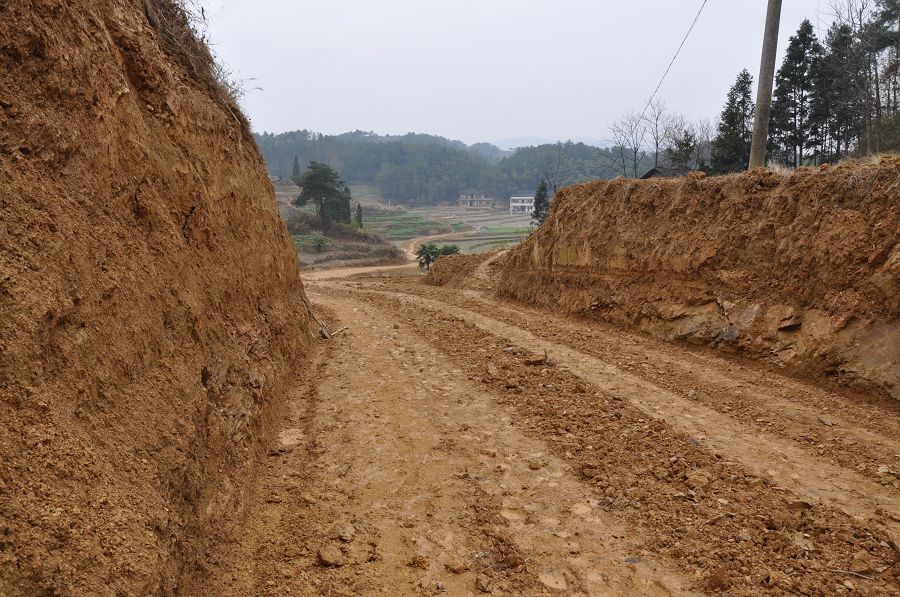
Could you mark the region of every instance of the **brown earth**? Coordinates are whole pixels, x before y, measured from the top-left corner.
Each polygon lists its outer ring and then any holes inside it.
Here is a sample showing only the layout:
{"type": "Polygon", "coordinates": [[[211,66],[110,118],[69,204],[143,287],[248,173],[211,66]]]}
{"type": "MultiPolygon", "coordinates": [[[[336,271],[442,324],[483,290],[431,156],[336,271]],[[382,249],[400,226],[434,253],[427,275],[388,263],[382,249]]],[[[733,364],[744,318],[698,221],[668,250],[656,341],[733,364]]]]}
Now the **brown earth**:
{"type": "Polygon", "coordinates": [[[816,379],[828,378],[863,391],[900,397],[900,157],[885,157],[876,163],[843,165],[783,174],[762,170],[732,176],[708,178],[697,172],[683,179],[637,181],[621,179],[577,185],[561,191],[545,224],[510,253],[497,287],[499,295],[590,319],[622,325],[661,337],[737,352],[782,369],[816,379]]]}
{"type": "Polygon", "coordinates": [[[0,474],[0,595],[108,595],[177,594],[210,546],[231,533],[244,514],[247,492],[267,431],[310,343],[295,252],[277,213],[262,159],[233,103],[211,77],[201,46],[183,37],[175,55],[157,31],[178,31],[168,1],[0,2],[0,474]]]}
{"type": "Polygon", "coordinates": [[[425,280],[427,284],[452,288],[465,288],[482,291],[489,291],[493,289],[502,269],[509,249],[466,255],[453,255],[440,257],[431,268],[425,280]]]}
{"type": "Polygon", "coordinates": [[[350,329],[316,349],[317,379],[297,389],[259,484],[242,537],[219,546],[186,594],[267,595],[687,595],[893,595],[900,591],[900,414],[895,401],[863,401],[703,350],[655,340],[604,324],[567,319],[515,303],[498,302],[490,292],[432,286],[395,268],[386,276],[358,269],[315,272],[306,283],[316,310],[329,312],[329,326],[350,329]]]}
{"type": "Polygon", "coordinates": [[[296,254],[279,218],[261,158],[233,104],[197,64],[196,47],[170,43],[172,5],[162,0],[67,3],[51,0],[0,5],[0,215],[0,595],[24,595],[867,595],[900,595],[900,403],[892,399],[897,362],[897,161],[784,176],[760,171],[731,178],[589,184],[566,190],[547,223],[521,248],[482,257],[441,258],[427,278],[411,266],[320,271],[307,276],[310,296],[331,330],[347,327],[330,341],[310,340],[296,254]],[[837,377],[861,393],[783,375],[772,364],[790,373],[837,377]],[[674,344],[640,331],[696,344],[674,344]]]}
{"type": "Polygon", "coordinates": [[[485,262],[496,254],[496,252],[484,252],[486,253],[463,254],[448,256],[440,256],[433,265],[427,275],[426,283],[437,286],[446,286],[450,288],[458,288],[467,283],[475,270],[485,262]]]}

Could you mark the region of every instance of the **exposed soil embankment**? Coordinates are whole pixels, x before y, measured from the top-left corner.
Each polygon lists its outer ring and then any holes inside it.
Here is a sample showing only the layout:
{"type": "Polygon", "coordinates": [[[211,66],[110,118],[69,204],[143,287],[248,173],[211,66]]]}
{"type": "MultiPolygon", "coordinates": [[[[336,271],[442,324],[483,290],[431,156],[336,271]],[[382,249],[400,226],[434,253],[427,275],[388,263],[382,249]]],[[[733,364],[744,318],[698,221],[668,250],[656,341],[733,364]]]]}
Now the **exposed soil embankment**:
{"type": "Polygon", "coordinates": [[[500,295],[649,332],[659,336],[739,352],[805,376],[833,378],[863,390],[900,397],[900,300],[900,159],[887,157],[878,164],[826,167],[818,171],[801,170],[788,175],[760,170],[735,176],[706,178],[699,172],[683,179],[638,181],[621,179],[577,185],[560,192],[546,223],[510,254],[497,288],[500,295]]]}
{"type": "Polygon", "coordinates": [[[492,253],[476,253],[474,254],[461,254],[441,256],[437,259],[429,271],[425,280],[428,284],[453,288],[465,286],[479,266],[492,256],[492,253]]]}
{"type": "Polygon", "coordinates": [[[204,541],[221,537],[241,515],[245,487],[261,449],[259,438],[309,340],[294,249],[278,215],[263,162],[241,116],[215,86],[202,56],[186,37],[162,42],[160,31],[174,35],[171,6],[166,1],[0,2],[0,455],[0,595],[177,594],[204,550],[204,541]]]}

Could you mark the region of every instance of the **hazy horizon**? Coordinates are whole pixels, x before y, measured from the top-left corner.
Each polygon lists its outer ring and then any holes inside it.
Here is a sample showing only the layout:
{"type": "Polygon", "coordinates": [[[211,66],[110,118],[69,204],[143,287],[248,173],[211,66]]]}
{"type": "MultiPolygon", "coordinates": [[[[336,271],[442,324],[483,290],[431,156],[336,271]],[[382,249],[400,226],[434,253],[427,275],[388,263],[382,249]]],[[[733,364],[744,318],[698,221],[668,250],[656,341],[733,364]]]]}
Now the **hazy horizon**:
{"type": "MultiPolygon", "coordinates": [[[[338,0],[318,5],[271,0],[250,5],[232,0],[214,0],[205,4],[213,49],[248,89],[242,103],[256,131],[279,133],[303,128],[331,135],[360,129],[384,135],[427,133],[471,143],[519,140],[607,139],[609,125],[630,110],[641,111],[700,6],[700,0],[678,2],[650,0],[609,8],[587,0],[462,2],[396,0],[375,5],[355,0],[338,0]]],[[[742,67],[757,75],[766,1],[710,0],[659,94],[670,108],[692,119],[717,117],[731,83],[742,67]]],[[[800,0],[784,4],[779,46],[779,62],[789,38],[806,17],[822,35],[832,19],[821,0],[800,0]]]]}

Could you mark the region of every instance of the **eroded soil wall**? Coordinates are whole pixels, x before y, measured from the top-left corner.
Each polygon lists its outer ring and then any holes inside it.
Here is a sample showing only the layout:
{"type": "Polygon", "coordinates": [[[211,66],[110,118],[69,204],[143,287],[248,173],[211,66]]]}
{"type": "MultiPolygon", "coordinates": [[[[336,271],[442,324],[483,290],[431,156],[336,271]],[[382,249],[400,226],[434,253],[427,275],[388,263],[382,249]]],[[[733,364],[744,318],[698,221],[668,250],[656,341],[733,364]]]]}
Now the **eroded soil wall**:
{"type": "Polygon", "coordinates": [[[295,252],[278,214],[262,159],[240,116],[162,45],[153,10],[165,2],[26,0],[0,3],[0,453],[0,595],[102,595],[175,594],[191,568],[201,563],[204,541],[227,535],[241,515],[243,492],[261,448],[259,438],[310,342],[295,252]]]}
{"type": "Polygon", "coordinates": [[[804,376],[833,378],[858,389],[900,398],[900,244],[900,158],[885,158],[877,164],[840,166],[783,174],[760,170],[739,175],[708,178],[697,172],[683,179],[615,180],[576,185],[560,192],[544,225],[510,253],[497,288],[500,295],[553,309],[639,329],[655,335],[742,353],[804,376]]]}

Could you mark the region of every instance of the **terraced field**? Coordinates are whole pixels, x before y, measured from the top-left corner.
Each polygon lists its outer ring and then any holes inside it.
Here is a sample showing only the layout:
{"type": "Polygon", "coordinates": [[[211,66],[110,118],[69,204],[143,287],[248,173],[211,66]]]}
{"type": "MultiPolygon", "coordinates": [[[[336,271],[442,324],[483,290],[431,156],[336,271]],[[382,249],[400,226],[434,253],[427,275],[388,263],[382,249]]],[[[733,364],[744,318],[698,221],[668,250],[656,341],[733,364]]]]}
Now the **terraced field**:
{"type": "Polygon", "coordinates": [[[530,232],[530,216],[514,215],[501,211],[468,211],[457,208],[439,207],[406,209],[386,208],[367,210],[365,216],[366,228],[399,245],[412,238],[425,237],[446,234],[454,234],[453,243],[459,245],[463,253],[475,253],[510,246],[521,242],[530,232]],[[459,237],[455,233],[464,233],[459,237]]]}

